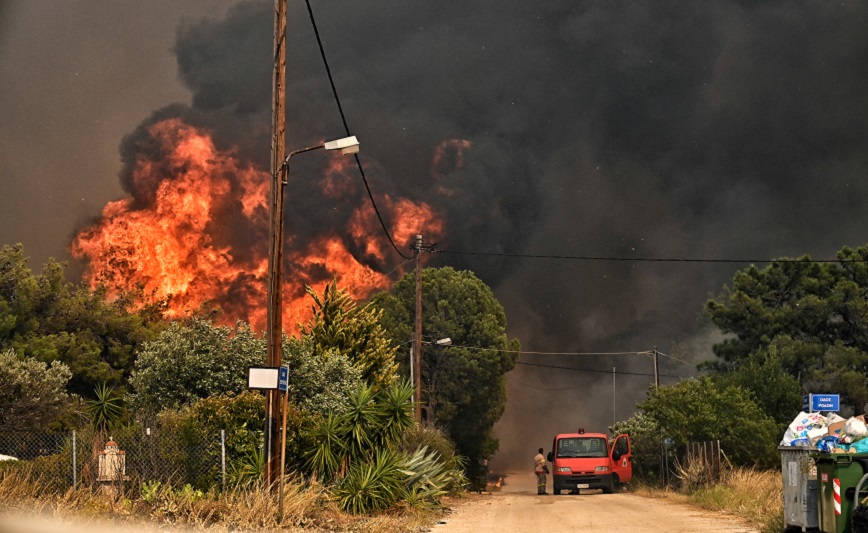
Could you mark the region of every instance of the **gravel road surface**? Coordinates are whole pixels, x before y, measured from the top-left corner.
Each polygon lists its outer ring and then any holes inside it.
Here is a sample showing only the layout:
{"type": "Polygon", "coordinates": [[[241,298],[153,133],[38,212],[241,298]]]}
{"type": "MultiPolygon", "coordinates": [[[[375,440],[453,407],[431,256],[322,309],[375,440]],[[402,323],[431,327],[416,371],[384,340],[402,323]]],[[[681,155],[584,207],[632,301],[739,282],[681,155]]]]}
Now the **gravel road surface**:
{"type": "Polygon", "coordinates": [[[627,493],[603,494],[599,491],[583,491],[578,495],[537,495],[533,473],[508,475],[501,491],[474,496],[469,502],[457,505],[449,516],[432,528],[432,533],[478,532],[579,532],[584,533],[599,532],[688,533],[703,532],[758,533],[758,531],[732,518],[668,501],[642,497],[627,493]]]}

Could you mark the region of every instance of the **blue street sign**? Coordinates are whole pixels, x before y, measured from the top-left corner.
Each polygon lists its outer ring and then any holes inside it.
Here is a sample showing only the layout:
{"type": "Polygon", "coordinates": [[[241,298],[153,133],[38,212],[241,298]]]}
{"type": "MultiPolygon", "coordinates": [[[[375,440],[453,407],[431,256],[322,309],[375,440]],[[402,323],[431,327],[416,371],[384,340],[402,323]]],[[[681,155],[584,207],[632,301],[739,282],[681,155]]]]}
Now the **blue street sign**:
{"type": "Polygon", "coordinates": [[[803,396],[803,411],[808,412],[818,412],[822,411],[827,412],[836,412],[840,410],[840,394],[809,394],[803,396]]]}
{"type": "Polygon", "coordinates": [[[278,389],[283,392],[286,392],[288,387],[288,368],[282,365],[279,369],[278,389]]]}

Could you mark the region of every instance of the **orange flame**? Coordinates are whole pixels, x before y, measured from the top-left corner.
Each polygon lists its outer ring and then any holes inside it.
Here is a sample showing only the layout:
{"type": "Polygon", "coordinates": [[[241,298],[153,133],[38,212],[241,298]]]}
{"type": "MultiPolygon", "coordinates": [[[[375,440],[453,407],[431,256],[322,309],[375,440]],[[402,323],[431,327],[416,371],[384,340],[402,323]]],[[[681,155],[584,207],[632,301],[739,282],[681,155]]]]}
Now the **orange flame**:
{"type": "MultiPolygon", "coordinates": [[[[157,142],[162,154],[157,161],[140,154],[134,165],[131,188],[134,197],[107,203],[98,222],[77,234],[70,247],[74,257],[88,261],[83,278],[93,287],[104,285],[112,296],[139,288],[154,301],[168,299],[167,317],[178,317],[215,305],[223,311],[221,322],[247,321],[262,331],[266,323],[268,262],[267,255],[268,207],[270,176],[241,161],[234,153],[218,151],[209,135],[175,118],[151,125],[147,131],[157,142]],[[245,243],[232,235],[231,223],[239,224],[251,231],[245,243]]],[[[367,201],[352,210],[347,228],[322,229],[322,233],[304,242],[290,233],[285,237],[284,328],[293,332],[311,317],[310,303],[303,288],[307,284],[319,291],[333,278],[359,300],[388,287],[391,281],[375,267],[387,258],[376,215],[367,201]],[[355,256],[340,237],[342,233],[359,245],[355,256]]],[[[422,228],[435,239],[443,232],[439,215],[427,204],[382,196],[377,203],[395,222],[394,242],[406,243],[422,228]]],[[[348,162],[335,157],[320,182],[323,200],[360,198],[348,162]]]]}

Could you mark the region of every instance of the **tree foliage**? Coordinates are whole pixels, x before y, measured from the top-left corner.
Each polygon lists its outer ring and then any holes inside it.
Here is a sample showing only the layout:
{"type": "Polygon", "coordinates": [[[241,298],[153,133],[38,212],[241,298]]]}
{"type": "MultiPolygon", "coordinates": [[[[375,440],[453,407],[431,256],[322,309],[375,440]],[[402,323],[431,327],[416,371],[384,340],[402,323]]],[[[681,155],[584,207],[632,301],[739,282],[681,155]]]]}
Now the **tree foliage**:
{"type": "Polygon", "coordinates": [[[719,387],[710,377],[704,376],[697,379],[688,379],[671,386],[652,388],[647,399],[638,406],[639,411],[654,426],[658,428],[662,437],[672,439],[674,447],[684,447],[687,443],[720,440],[722,448],[734,465],[771,467],[778,465],[780,459],[776,447],[780,439],[775,421],[763,412],[757,404],[751,391],[737,386],[719,387]]]}
{"type": "Polygon", "coordinates": [[[345,394],[363,384],[362,369],[356,366],[345,356],[339,353],[330,353],[324,356],[316,352],[312,344],[303,339],[286,339],[283,345],[283,365],[288,368],[288,392],[290,400],[296,406],[313,415],[324,415],[330,411],[340,410],[345,394]]]}
{"type": "Polygon", "coordinates": [[[248,325],[240,322],[234,328],[215,326],[205,319],[196,318],[186,322],[174,322],[155,340],[146,344],[140,353],[130,380],[134,391],[130,398],[132,406],[137,410],[155,412],[168,408],[176,408],[191,404],[200,399],[223,394],[239,394],[247,389],[247,375],[249,366],[260,366],[265,358],[265,341],[257,337],[248,325]]]}
{"type": "MultiPolygon", "coordinates": [[[[430,345],[423,347],[422,358],[423,401],[430,421],[445,429],[461,454],[468,457],[471,481],[479,483],[485,479],[483,462],[497,450],[498,443],[491,430],[504,411],[506,399],[505,374],[514,367],[519,347],[517,340],[508,340],[506,333],[506,315],[490,288],[471,272],[446,268],[424,269],[422,273],[422,321],[423,337],[431,341],[449,337],[454,345],[449,347],[430,345]]],[[[383,311],[382,323],[396,346],[405,346],[413,336],[415,311],[415,274],[406,275],[388,291],[375,296],[372,303],[383,311]]],[[[409,350],[403,350],[402,357],[408,362],[409,350]]],[[[409,377],[407,364],[402,368],[409,377]]]]}
{"type": "Polygon", "coordinates": [[[395,348],[391,346],[379,322],[382,312],[368,305],[359,307],[345,290],[338,288],[335,280],[327,285],[320,296],[308,286],[307,291],[314,301],[312,320],[301,328],[302,336],[312,346],[314,353],[326,356],[331,353],[342,354],[361,370],[363,379],[376,388],[386,387],[396,380],[395,348]]]}
{"type": "Polygon", "coordinates": [[[19,355],[31,357],[46,363],[63,362],[73,374],[68,387],[71,392],[88,398],[102,382],[122,390],[132,368],[136,351],[144,342],[153,339],[162,326],[160,305],[142,306],[136,296],[127,294],[110,302],[102,290],[93,291],[87,287],[65,281],[63,265],[51,259],[37,276],[29,269],[22,244],[0,248],[0,348],[12,349],[19,355]]]}
{"type": "Polygon", "coordinates": [[[72,375],[68,368],[62,362],[54,361],[50,366],[31,358],[19,358],[12,350],[0,351],[0,433],[29,431],[55,423],[65,412],[70,398],[66,392],[66,386],[72,375]]]}
{"type": "MultiPolygon", "coordinates": [[[[868,381],[864,378],[868,371],[868,247],[852,248],[845,247],[836,254],[840,262],[836,264],[813,262],[807,255],[796,260],[781,260],[773,262],[763,269],[752,266],[735,274],[731,287],[727,287],[719,297],[708,301],[704,309],[721,331],[732,335],[713,349],[720,360],[713,367],[722,372],[740,371],[745,365],[754,364],[771,354],[782,371],[800,381],[805,389],[818,392],[841,392],[842,403],[853,405],[858,413],[868,401],[868,381]]],[[[768,392],[768,387],[753,390],[768,392]]]]}

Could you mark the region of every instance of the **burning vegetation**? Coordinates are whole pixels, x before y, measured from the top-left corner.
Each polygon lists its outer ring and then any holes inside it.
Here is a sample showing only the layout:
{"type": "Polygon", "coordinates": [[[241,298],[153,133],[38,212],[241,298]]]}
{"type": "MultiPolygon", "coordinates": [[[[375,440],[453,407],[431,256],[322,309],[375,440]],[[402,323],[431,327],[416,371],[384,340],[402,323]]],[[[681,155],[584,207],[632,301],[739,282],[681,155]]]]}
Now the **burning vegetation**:
{"type": "MultiPolygon", "coordinates": [[[[264,329],[267,285],[269,200],[270,176],[240,157],[236,151],[219,151],[209,133],[174,117],[150,124],[131,163],[130,197],[108,203],[97,221],[77,234],[71,246],[73,256],[86,262],[85,279],[92,287],[103,285],[111,295],[140,290],[150,302],[168,300],[167,317],[178,317],[214,306],[222,310],[221,322],[247,321],[257,329],[264,329]]],[[[345,159],[330,159],[318,184],[319,197],[305,202],[334,205],[333,224],[320,225],[303,238],[290,227],[285,228],[284,327],[292,331],[310,315],[304,285],[320,290],[333,278],[355,298],[363,298],[390,285],[385,270],[388,245],[370,203],[358,193],[354,167],[345,159]]],[[[387,195],[376,196],[377,206],[393,226],[393,240],[400,246],[423,228],[427,237],[437,238],[443,231],[442,217],[430,205],[387,195]]]]}

